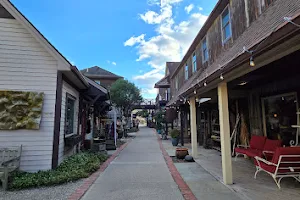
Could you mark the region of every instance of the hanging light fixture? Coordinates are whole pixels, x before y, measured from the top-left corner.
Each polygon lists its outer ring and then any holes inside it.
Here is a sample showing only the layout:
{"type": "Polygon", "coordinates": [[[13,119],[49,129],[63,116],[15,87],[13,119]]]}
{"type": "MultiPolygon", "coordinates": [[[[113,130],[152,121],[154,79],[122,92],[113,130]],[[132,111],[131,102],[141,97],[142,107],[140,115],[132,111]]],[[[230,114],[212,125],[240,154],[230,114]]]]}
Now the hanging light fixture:
{"type": "Polygon", "coordinates": [[[221,72],[220,79],[223,80],[224,80],[223,74],[221,72]]]}
{"type": "Polygon", "coordinates": [[[206,80],[204,83],[205,88],[207,85],[206,80]]]}
{"type": "Polygon", "coordinates": [[[197,94],[196,88],[194,91],[194,94],[197,94]]]}
{"type": "Polygon", "coordinates": [[[250,63],[249,63],[251,67],[255,67],[255,63],[252,55],[250,58],[250,63]]]}

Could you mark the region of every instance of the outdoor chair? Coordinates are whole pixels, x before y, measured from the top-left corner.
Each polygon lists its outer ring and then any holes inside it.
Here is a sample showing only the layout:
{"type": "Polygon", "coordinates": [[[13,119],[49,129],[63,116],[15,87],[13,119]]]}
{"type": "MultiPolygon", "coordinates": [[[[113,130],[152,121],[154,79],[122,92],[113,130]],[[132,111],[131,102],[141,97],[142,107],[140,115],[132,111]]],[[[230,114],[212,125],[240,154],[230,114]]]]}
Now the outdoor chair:
{"type": "Polygon", "coordinates": [[[270,140],[263,136],[259,136],[253,135],[250,141],[250,147],[247,147],[239,145],[235,150],[236,154],[236,158],[240,155],[246,155],[249,157],[253,158],[256,156],[260,157],[265,158],[268,160],[271,160],[275,151],[277,147],[281,147],[282,145],[282,141],[280,140],[270,140]]]}
{"type": "Polygon", "coordinates": [[[256,171],[254,177],[256,179],[258,172],[263,171],[271,175],[280,190],[280,183],[282,179],[283,178],[288,177],[292,177],[298,181],[300,182],[300,147],[280,147],[276,149],[276,150],[271,161],[269,161],[258,156],[255,157],[256,171]]]}
{"type": "Polygon", "coordinates": [[[262,157],[263,155],[263,149],[267,138],[263,136],[252,135],[250,142],[250,146],[238,145],[235,149],[236,156],[235,158],[236,160],[239,155],[246,155],[250,157],[254,157],[257,156],[262,157]]]}
{"type": "Polygon", "coordinates": [[[0,179],[2,183],[3,189],[6,190],[8,186],[8,179],[9,173],[10,173],[18,169],[20,165],[20,160],[22,148],[22,146],[16,148],[12,148],[8,147],[2,148],[0,146],[0,179]]]}

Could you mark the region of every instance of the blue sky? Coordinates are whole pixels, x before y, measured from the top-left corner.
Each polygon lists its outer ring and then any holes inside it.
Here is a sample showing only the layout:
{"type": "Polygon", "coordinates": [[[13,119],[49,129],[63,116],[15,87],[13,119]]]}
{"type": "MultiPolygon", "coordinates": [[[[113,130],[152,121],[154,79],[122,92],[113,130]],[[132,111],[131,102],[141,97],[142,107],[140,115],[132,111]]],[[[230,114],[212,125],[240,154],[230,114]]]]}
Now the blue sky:
{"type": "Polygon", "coordinates": [[[120,75],[133,82],[141,89],[145,98],[155,98],[156,91],[153,87],[154,83],[164,76],[165,61],[180,61],[209,14],[218,0],[116,0],[112,1],[102,0],[53,0],[49,1],[27,0],[11,0],[14,4],[44,35],[66,58],[80,69],[91,67],[96,65],[120,75]]]}

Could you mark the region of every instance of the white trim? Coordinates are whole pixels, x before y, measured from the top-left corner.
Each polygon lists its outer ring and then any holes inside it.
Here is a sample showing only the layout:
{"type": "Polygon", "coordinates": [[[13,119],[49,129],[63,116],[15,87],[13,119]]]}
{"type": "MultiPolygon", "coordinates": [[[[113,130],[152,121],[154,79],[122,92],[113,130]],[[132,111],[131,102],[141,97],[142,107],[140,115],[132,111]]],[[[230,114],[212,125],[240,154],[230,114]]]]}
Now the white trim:
{"type": "Polygon", "coordinates": [[[61,70],[69,70],[72,65],[69,61],[60,54],[57,49],[56,50],[39,31],[14,7],[12,3],[7,0],[0,0],[1,5],[19,22],[23,25],[25,29],[27,29],[36,40],[46,49],[48,53],[54,57],[58,62],[58,69],[61,70]]]}

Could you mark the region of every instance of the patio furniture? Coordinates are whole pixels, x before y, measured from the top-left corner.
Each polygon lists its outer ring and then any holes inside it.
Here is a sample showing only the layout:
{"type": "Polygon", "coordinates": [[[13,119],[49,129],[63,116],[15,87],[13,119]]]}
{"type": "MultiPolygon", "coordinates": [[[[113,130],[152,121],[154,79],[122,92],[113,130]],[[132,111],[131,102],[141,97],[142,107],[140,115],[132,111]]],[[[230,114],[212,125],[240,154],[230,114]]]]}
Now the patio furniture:
{"type": "Polygon", "coordinates": [[[2,183],[3,189],[6,190],[8,185],[8,174],[18,169],[20,165],[20,160],[22,148],[22,146],[19,147],[6,147],[4,148],[0,147],[0,179],[2,183]]]}
{"type": "Polygon", "coordinates": [[[258,172],[263,171],[271,175],[280,190],[280,183],[282,179],[283,178],[288,177],[292,177],[296,179],[296,180],[300,182],[300,147],[280,147],[278,148],[277,148],[271,161],[268,161],[258,156],[255,157],[256,161],[255,163],[256,165],[256,171],[254,176],[255,180],[258,173],[258,172]]]}
{"type": "Polygon", "coordinates": [[[235,148],[236,156],[237,159],[238,155],[246,155],[253,158],[256,156],[263,157],[267,159],[267,160],[271,160],[275,151],[277,147],[281,147],[282,145],[282,141],[280,140],[270,140],[263,136],[257,136],[253,135],[250,141],[250,147],[246,148],[248,147],[241,148],[241,144],[240,146],[239,144],[237,148],[235,148]]]}
{"type": "Polygon", "coordinates": [[[238,145],[235,149],[236,156],[235,158],[236,160],[239,155],[246,155],[250,157],[254,157],[257,156],[262,157],[263,155],[263,149],[267,138],[264,136],[262,136],[252,135],[250,142],[250,146],[238,145]]]}

